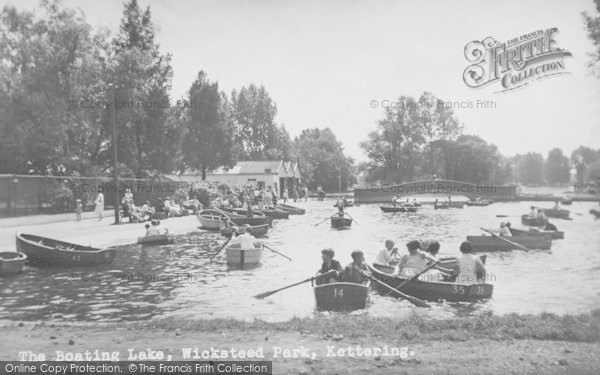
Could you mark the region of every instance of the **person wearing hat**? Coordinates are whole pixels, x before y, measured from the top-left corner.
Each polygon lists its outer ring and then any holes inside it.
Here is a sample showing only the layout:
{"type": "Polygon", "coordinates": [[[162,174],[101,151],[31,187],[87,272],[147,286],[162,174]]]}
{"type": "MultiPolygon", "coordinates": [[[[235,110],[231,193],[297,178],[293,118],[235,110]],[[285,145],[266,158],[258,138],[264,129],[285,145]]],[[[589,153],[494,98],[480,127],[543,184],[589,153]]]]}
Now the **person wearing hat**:
{"type": "Polygon", "coordinates": [[[421,272],[426,268],[428,263],[436,262],[436,259],[427,253],[421,251],[421,246],[420,241],[414,240],[407,243],[407,247],[409,254],[402,256],[398,265],[398,273],[400,277],[409,278],[421,272]]]}
{"type": "Polygon", "coordinates": [[[376,263],[388,266],[395,266],[398,262],[398,250],[395,246],[395,242],[389,239],[385,241],[385,248],[380,251],[376,259],[376,263]]]}
{"type": "Polygon", "coordinates": [[[457,260],[457,265],[455,269],[455,274],[459,274],[456,280],[457,283],[466,284],[471,284],[476,283],[480,280],[485,278],[486,272],[485,266],[484,266],[479,257],[472,254],[473,250],[471,242],[465,241],[460,246],[461,257],[460,255],[457,260]]]}
{"type": "Polygon", "coordinates": [[[317,276],[324,274],[332,270],[336,270],[336,275],[329,277],[326,281],[322,278],[317,278],[316,281],[317,285],[325,284],[327,283],[336,282],[340,274],[343,270],[342,266],[338,261],[334,259],[335,253],[333,249],[329,248],[326,248],[321,251],[323,263],[320,269],[317,273],[317,276]]]}
{"type": "Polygon", "coordinates": [[[364,254],[361,250],[354,250],[351,255],[353,262],[346,266],[343,272],[342,281],[347,282],[361,284],[365,282],[367,278],[364,274],[369,272],[367,267],[365,263],[364,254]]]}
{"type": "Polygon", "coordinates": [[[239,235],[231,240],[231,244],[240,244],[240,248],[243,250],[248,250],[259,247],[260,245],[256,238],[249,233],[248,229],[251,225],[245,224],[239,228],[239,235]]]}

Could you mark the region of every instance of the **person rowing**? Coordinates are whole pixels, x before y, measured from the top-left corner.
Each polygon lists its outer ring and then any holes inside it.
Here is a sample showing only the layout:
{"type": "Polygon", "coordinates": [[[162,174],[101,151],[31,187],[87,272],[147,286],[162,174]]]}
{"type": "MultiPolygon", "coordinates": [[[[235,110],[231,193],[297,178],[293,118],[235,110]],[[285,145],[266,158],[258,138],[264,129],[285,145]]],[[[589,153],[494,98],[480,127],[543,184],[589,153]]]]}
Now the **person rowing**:
{"type": "Polygon", "coordinates": [[[260,244],[255,237],[250,234],[248,230],[251,225],[245,224],[239,228],[239,235],[231,240],[232,245],[236,244],[240,244],[240,249],[244,250],[248,250],[256,248],[260,246],[260,244]]]}
{"type": "Polygon", "coordinates": [[[359,250],[354,250],[351,254],[353,261],[345,267],[342,273],[342,281],[351,283],[362,284],[366,282],[368,278],[364,275],[369,272],[368,267],[366,266],[363,252],[359,250]]]}
{"type": "Polygon", "coordinates": [[[379,253],[376,260],[378,264],[389,266],[395,266],[399,262],[398,254],[398,250],[395,246],[395,242],[389,239],[385,241],[385,246],[379,253]]]}
{"type": "Polygon", "coordinates": [[[321,267],[317,274],[316,284],[319,285],[329,283],[336,282],[340,275],[343,270],[342,266],[338,261],[334,259],[335,253],[333,249],[329,248],[326,248],[321,251],[322,257],[323,262],[321,267]],[[320,278],[318,276],[326,273],[333,270],[336,271],[336,275],[330,277],[326,279],[320,278]]]}
{"type": "Polygon", "coordinates": [[[505,237],[507,237],[512,236],[512,232],[510,231],[510,227],[509,223],[503,222],[501,222],[500,225],[499,235],[505,237]]]}
{"type": "MultiPolygon", "coordinates": [[[[427,281],[431,281],[436,282],[444,281],[453,274],[453,270],[443,267],[437,266],[430,269],[423,275],[423,279],[427,281]]],[[[426,247],[426,252],[434,259],[436,263],[439,262],[438,255],[440,247],[441,247],[439,242],[434,240],[429,242],[426,247]]],[[[430,260],[427,264],[428,267],[432,264],[430,260]]]]}
{"type": "Polygon", "coordinates": [[[147,230],[146,235],[147,236],[160,235],[164,235],[168,233],[168,229],[161,226],[160,221],[158,220],[153,220],[152,219],[150,228],[147,230]]]}
{"type": "Polygon", "coordinates": [[[344,217],[345,213],[344,212],[344,205],[342,204],[340,199],[338,197],[338,201],[336,205],[338,209],[338,217],[344,217]]]}
{"type": "Polygon", "coordinates": [[[436,262],[437,260],[433,257],[425,252],[421,251],[421,245],[419,241],[414,240],[407,243],[407,249],[409,254],[402,256],[398,264],[397,274],[401,277],[408,278],[418,274],[426,268],[428,262],[436,262]]]}
{"type": "Polygon", "coordinates": [[[532,217],[537,217],[537,210],[535,206],[531,206],[530,209],[530,211],[529,216],[532,217]]]}
{"type": "Polygon", "coordinates": [[[485,267],[478,256],[472,255],[473,251],[472,244],[466,240],[460,246],[460,251],[462,255],[457,259],[457,265],[454,272],[459,275],[456,280],[457,283],[466,284],[473,284],[485,278],[486,272],[485,267]]]}

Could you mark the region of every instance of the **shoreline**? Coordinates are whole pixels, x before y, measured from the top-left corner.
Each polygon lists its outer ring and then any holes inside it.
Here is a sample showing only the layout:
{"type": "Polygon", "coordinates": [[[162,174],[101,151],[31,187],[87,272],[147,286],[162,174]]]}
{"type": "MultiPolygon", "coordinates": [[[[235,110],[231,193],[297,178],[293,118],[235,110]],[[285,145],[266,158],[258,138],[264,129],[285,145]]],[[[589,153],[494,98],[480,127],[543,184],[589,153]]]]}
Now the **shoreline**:
{"type": "MultiPolygon", "coordinates": [[[[353,315],[319,316],[312,318],[295,318],[282,323],[246,322],[229,319],[195,320],[168,318],[146,322],[100,323],[83,324],[5,321],[0,326],[0,335],[11,343],[10,348],[0,351],[0,360],[18,360],[20,351],[36,354],[44,353],[47,360],[61,359],[67,353],[111,353],[116,360],[136,360],[141,353],[160,353],[174,360],[230,360],[241,352],[260,354],[259,360],[273,361],[273,373],[300,374],[340,373],[357,374],[415,373],[419,374],[442,373],[564,373],[595,374],[600,370],[600,309],[585,314],[560,316],[552,314],[495,316],[491,314],[477,317],[432,320],[413,315],[406,319],[374,318],[353,315]],[[192,357],[184,359],[191,352],[192,357]]],[[[23,354],[24,358],[32,360],[31,354],[23,354]]]]}

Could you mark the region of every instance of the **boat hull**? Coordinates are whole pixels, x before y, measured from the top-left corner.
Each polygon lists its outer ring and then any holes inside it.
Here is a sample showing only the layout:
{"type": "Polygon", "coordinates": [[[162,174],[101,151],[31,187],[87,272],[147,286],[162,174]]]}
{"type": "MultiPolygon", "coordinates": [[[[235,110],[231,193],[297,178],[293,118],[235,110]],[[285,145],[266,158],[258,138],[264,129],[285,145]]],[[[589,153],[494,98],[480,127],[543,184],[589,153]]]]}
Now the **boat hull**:
{"type": "MultiPolygon", "coordinates": [[[[417,279],[406,284],[398,290],[401,292],[417,298],[432,301],[443,300],[457,302],[475,302],[492,298],[493,292],[493,285],[484,283],[468,284],[431,281],[422,281],[417,279]]],[[[371,270],[373,277],[390,286],[397,289],[406,279],[379,271],[375,265],[371,270]]],[[[396,297],[401,297],[381,284],[374,282],[375,288],[381,295],[390,295],[396,297]]]]}
{"type": "Polygon", "coordinates": [[[231,266],[242,267],[249,265],[254,265],[259,263],[261,259],[262,252],[262,248],[246,249],[241,249],[238,243],[230,246],[226,248],[226,252],[227,264],[231,266]]]}
{"type": "Polygon", "coordinates": [[[0,252],[0,276],[6,276],[13,275],[17,274],[21,272],[26,262],[27,257],[24,253],[18,252],[0,252]]]}
{"type": "Polygon", "coordinates": [[[332,217],[331,220],[331,227],[337,229],[350,228],[353,220],[349,218],[343,217],[342,218],[338,217],[332,217]]]}
{"type": "Polygon", "coordinates": [[[174,237],[171,235],[163,234],[165,235],[153,235],[141,237],[138,237],[137,242],[138,244],[147,245],[160,245],[173,244],[174,242],[174,237]]]}
{"type": "Polygon", "coordinates": [[[570,210],[556,209],[544,209],[542,210],[545,215],[550,218],[569,219],[570,214],[570,210]]]}
{"type": "Polygon", "coordinates": [[[305,214],[305,209],[302,209],[294,206],[283,204],[278,204],[274,206],[276,207],[275,208],[288,212],[292,215],[301,215],[305,214]]]}
{"type": "Polygon", "coordinates": [[[265,215],[271,217],[275,219],[289,219],[290,213],[282,210],[277,209],[275,210],[263,210],[258,212],[262,212],[265,215]]]}
{"type": "Polygon", "coordinates": [[[531,226],[542,227],[546,225],[548,221],[548,219],[546,218],[534,217],[527,215],[522,215],[521,220],[522,224],[531,226]]]}
{"type": "Polygon", "coordinates": [[[78,245],[33,235],[19,234],[16,239],[17,250],[26,254],[30,264],[39,266],[60,267],[94,266],[112,263],[116,255],[115,249],[100,249],[78,245]]]}
{"type": "Polygon", "coordinates": [[[398,206],[396,207],[384,206],[380,206],[380,207],[382,211],[387,213],[391,212],[395,213],[396,212],[415,212],[417,211],[417,207],[402,207],[398,206]]]}
{"type": "MultiPolygon", "coordinates": [[[[267,234],[269,227],[268,223],[263,225],[253,226],[252,226],[248,228],[249,233],[255,237],[259,237],[263,236],[267,234]]],[[[221,234],[227,237],[231,237],[233,233],[233,228],[222,228],[221,230],[221,234]]]]}
{"type": "Polygon", "coordinates": [[[361,284],[340,282],[324,284],[313,287],[316,301],[316,306],[318,310],[331,311],[351,311],[365,308],[367,304],[369,295],[370,284],[361,284]]]}
{"type": "MultiPolygon", "coordinates": [[[[519,249],[519,247],[509,243],[499,238],[492,236],[467,236],[467,241],[471,243],[475,252],[484,252],[507,251],[519,249]]],[[[551,238],[542,236],[511,236],[506,238],[507,240],[518,244],[528,248],[529,249],[551,249],[551,238]]]]}
{"type": "Polygon", "coordinates": [[[493,202],[486,201],[482,202],[474,201],[470,201],[465,203],[467,207],[468,206],[487,206],[491,204],[493,202]]]}
{"type": "Polygon", "coordinates": [[[511,233],[515,236],[537,236],[548,237],[553,240],[554,239],[564,239],[564,231],[551,231],[532,229],[527,230],[523,230],[511,228],[511,233]]]}
{"type": "Polygon", "coordinates": [[[224,219],[228,216],[224,213],[216,210],[203,210],[198,213],[197,217],[200,223],[201,229],[214,230],[218,230],[225,227],[224,219]]]}

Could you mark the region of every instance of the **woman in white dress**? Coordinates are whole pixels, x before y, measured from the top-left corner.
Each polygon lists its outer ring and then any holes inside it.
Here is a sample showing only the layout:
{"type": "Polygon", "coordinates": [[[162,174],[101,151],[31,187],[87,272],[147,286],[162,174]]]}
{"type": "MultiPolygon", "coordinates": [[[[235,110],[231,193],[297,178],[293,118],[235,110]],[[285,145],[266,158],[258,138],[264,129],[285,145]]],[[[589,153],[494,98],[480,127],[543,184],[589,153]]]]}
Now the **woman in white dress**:
{"type": "Polygon", "coordinates": [[[100,221],[103,219],[104,203],[104,196],[102,192],[99,192],[95,201],[95,212],[98,216],[98,221],[100,221]]]}

